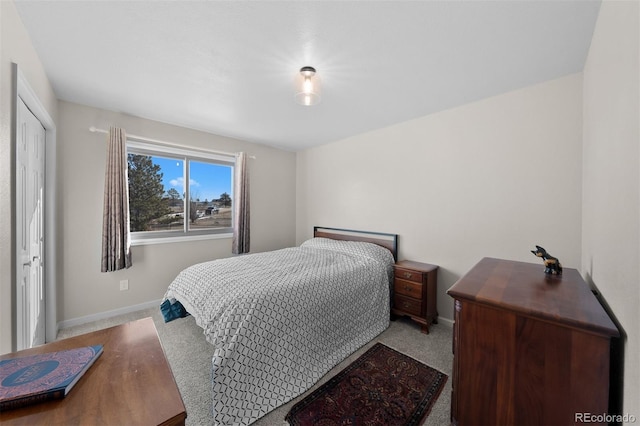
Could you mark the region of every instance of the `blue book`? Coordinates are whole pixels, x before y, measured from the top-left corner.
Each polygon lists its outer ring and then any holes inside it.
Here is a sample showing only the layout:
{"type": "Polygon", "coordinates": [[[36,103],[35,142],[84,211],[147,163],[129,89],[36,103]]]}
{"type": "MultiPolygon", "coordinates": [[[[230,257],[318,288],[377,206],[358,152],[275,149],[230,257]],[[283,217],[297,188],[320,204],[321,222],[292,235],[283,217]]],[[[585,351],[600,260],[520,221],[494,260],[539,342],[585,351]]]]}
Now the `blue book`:
{"type": "Polygon", "coordinates": [[[53,399],[65,397],[80,378],[103,352],[103,345],[95,345],[67,350],[8,359],[0,361],[0,411],[24,406],[53,399]]]}

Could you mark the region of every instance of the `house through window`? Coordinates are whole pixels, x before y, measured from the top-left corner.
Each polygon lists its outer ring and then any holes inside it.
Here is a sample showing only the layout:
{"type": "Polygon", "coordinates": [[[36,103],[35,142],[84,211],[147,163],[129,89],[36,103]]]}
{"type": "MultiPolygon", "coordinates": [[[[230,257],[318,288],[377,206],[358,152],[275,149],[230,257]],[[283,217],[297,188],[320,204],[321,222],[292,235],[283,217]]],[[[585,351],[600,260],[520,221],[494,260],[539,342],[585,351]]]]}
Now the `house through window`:
{"type": "Polygon", "coordinates": [[[132,243],[157,242],[161,239],[192,238],[205,238],[214,235],[225,235],[233,233],[232,208],[233,169],[235,164],[235,157],[199,151],[169,147],[142,142],[127,140],[130,226],[132,243]]]}

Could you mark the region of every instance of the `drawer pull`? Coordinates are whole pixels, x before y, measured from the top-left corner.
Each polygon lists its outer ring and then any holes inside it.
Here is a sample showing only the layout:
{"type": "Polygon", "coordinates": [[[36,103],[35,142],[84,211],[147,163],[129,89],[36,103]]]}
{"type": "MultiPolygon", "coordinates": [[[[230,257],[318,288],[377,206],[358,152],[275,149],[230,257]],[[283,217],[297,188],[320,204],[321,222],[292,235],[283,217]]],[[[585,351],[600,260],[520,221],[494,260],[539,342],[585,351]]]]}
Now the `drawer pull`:
{"type": "Polygon", "coordinates": [[[409,303],[406,302],[403,304],[405,308],[409,308],[410,307],[409,303]]]}
{"type": "Polygon", "coordinates": [[[411,278],[412,276],[412,274],[408,272],[404,272],[404,277],[407,278],[411,278]]]}
{"type": "Polygon", "coordinates": [[[411,291],[411,287],[407,285],[405,285],[404,290],[407,291],[411,291]]]}

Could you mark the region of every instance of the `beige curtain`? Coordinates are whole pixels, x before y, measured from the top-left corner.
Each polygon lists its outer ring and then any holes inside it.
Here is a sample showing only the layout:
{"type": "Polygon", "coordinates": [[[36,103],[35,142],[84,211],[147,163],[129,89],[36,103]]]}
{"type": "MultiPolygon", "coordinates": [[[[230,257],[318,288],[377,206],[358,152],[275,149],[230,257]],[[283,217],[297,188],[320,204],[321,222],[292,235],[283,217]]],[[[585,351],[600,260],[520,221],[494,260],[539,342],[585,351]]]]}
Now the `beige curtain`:
{"type": "Polygon", "coordinates": [[[234,177],[234,198],[233,202],[234,216],[234,227],[232,247],[232,253],[237,254],[249,253],[250,249],[250,225],[249,190],[249,178],[246,153],[242,152],[237,155],[234,177]]]}
{"type": "Polygon", "coordinates": [[[132,265],[130,248],[128,186],[128,169],[126,149],[126,135],[124,129],[110,127],[107,152],[103,214],[102,253],[102,263],[101,272],[108,272],[128,268],[132,265]]]}

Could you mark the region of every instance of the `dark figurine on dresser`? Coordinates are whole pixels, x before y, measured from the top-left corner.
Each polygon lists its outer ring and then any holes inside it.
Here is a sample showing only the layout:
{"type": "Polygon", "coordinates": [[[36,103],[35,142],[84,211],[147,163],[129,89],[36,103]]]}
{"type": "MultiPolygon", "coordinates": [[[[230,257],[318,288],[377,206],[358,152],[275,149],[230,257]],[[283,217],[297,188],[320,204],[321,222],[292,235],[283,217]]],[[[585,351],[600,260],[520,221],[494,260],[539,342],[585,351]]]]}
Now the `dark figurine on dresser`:
{"type": "Polygon", "coordinates": [[[557,258],[552,256],[547,253],[545,249],[537,245],[536,246],[536,250],[532,250],[531,252],[538,257],[540,257],[543,259],[545,267],[544,273],[551,275],[562,275],[562,267],[560,262],[557,258]]]}

